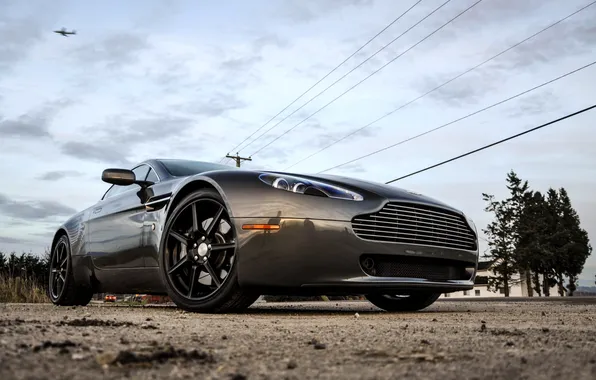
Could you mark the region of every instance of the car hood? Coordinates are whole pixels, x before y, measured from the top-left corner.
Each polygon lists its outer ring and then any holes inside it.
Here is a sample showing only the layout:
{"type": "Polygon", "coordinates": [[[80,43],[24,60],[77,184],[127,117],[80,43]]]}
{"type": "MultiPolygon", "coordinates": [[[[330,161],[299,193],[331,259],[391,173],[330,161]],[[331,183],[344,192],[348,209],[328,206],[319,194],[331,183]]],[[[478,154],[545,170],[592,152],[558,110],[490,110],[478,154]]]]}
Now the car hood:
{"type": "Polygon", "coordinates": [[[463,212],[436,199],[420,194],[400,188],[380,183],[361,180],[353,178],[335,175],[321,174],[314,175],[276,172],[270,172],[268,173],[283,175],[290,175],[300,177],[307,179],[322,181],[340,186],[342,185],[350,187],[354,190],[358,188],[373,193],[391,200],[400,200],[430,204],[447,209],[462,214],[463,212]]]}

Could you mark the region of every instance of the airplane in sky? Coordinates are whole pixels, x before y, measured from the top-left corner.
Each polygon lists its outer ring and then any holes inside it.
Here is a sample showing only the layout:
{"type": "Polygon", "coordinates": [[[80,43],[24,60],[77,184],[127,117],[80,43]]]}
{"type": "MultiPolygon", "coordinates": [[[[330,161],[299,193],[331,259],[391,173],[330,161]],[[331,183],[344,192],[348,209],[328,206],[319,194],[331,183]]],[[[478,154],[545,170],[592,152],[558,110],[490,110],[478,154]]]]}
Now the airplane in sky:
{"type": "Polygon", "coordinates": [[[63,35],[64,37],[68,37],[68,35],[76,35],[76,30],[68,31],[67,32],[65,28],[60,29],[62,30],[55,30],[54,33],[57,33],[63,35]]]}

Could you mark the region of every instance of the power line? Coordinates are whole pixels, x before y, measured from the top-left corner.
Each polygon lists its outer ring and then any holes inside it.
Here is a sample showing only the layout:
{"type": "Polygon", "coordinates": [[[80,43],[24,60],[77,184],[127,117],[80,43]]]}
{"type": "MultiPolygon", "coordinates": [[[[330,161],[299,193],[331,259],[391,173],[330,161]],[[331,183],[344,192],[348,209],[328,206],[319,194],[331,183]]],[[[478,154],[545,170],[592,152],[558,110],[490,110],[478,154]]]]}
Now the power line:
{"type": "MultiPolygon", "coordinates": [[[[269,120],[242,141],[242,142],[232,149],[232,151],[237,149],[239,147],[251,137],[267,125],[311,90],[348,61],[380,35],[399,20],[423,0],[418,0],[417,2],[386,26],[374,36],[371,38],[363,45],[355,51],[329,72],[315,83],[269,120]]],[[[397,38],[379,50],[356,67],[357,68],[394,42],[397,38]]],[[[331,87],[330,85],[325,91],[331,87]]],[[[321,93],[314,97],[318,97],[321,93]]],[[[355,70],[353,69],[348,74],[355,70]]],[[[336,83],[336,81],[332,86],[336,83]]]]}
{"type": "Polygon", "coordinates": [[[417,135],[390,145],[367,154],[319,172],[317,174],[326,172],[333,169],[358,161],[402,144],[413,140],[434,132],[463,120],[509,101],[559,80],[596,64],[596,60],[590,63],[572,71],[557,77],[532,88],[524,91],[505,99],[471,113],[435,128],[426,131],[417,135]]]}
{"type": "Polygon", "coordinates": [[[385,182],[387,184],[389,184],[397,181],[434,168],[459,159],[478,152],[491,147],[516,138],[529,133],[540,129],[557,123],[566,119],[576,116],[580,114],[596,108],[596,103],[594,105],[564,116],[546,123],[503,139],[484,146],[444,161],[438,163],[420,170],[416,171],[404,176],[385,182]]]}
{"type": "Polygon", "coordinates": [[[557,25],[571,17],[596,3],[596,1],[594,1],[587,5],[563,18],[555,22],[504,50],[473,67],[467,70],[427,92],[409,101],[360,128],[355,130],[315,152],[284,169],[287,170],[308,159],[318,154],[336,144],[371,126],[400,110],[415,102],[461,77],[477,69],[487,63],[493,60],[533,38],[551,28],[557,25]]]}
{"type": "MultiPolygon", "coordinates": [[[[398,36],[391,41],[387,44],[382,47],[372,55],[348,72],[334,82],[291,113],[285,117],[277,123],[252,141],[242,149],[246,148],[253,143],[287,119],[308,104],[313,100],[321,95],[340,81],[347,76],[357,69],[369,60],[385,49],[415,27],[421,23],[429,17],[451,1],[452,0],[448,0],[442,4],[435,9],[398,36]]],[[[345,93],[336,98],[331,103],[344,95],[345,93]]],[[[363,80],[362,82],[367,79],[371,76],[375,74],[376,72],[371,75],[363,80]]],[[[400,57],[396,57],[395,59],[389,62],[390,63],[400,57]]],[[[305,121],[313,115],[311,115],[306,119],[301,122],[305,121]]],[[[351,89],[345,92],[348,93],[351,89]]],[[[381,69],[386,66],[385,64],[381,69]]]]}
{"type": "Polygon", "coordinates": [[[250,156],[252,156],[258,153],[275,142],[276,141],[290,132],[310,118],[318,113],[340,98],[386,67],[393,62],[436,33],[447,25],[455,20],[478,4],[484,0],[478,0],[472,5],[444,24],[412,46],[397,56],[392,59],[360,81],[341,94],[295,125],[262,147],[250,156]]]}

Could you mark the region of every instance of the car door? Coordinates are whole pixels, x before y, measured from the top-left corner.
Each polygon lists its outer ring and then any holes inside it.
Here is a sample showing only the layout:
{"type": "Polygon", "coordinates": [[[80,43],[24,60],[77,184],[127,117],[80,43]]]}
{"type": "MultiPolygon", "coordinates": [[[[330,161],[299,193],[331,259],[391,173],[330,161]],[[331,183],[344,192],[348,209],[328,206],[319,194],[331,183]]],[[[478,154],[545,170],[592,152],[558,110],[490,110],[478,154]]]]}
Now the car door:
{"type": "MultiPolygon", "coordinates": [[[[91,211],[90,218],[88,223],[90,252],[95,267],[102,269],[110,269],[144,267],[143,240],[143,228],[145,208],[139,185],[134,184],[126,186],[113,185],[106,193],[103,198],[91,211]]],[[[149,172],[149,166],[143,164],[132,169],[137,179],[144,180],[149,172]]]]}

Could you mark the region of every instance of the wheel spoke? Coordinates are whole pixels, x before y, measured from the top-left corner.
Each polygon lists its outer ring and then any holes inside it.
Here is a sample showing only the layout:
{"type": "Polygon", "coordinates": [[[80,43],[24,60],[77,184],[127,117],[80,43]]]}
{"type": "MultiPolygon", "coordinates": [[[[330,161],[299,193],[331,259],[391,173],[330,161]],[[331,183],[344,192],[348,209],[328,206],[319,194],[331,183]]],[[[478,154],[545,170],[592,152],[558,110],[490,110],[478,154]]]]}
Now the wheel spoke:
{"type": "Polygon", "coordinates": [[[59,278],[63,284],[65,283],[65,279],[63,275],[62,274],[61,272],[59,275],[59,278]]]}
{"type": "Polygon", "coordinates": [[[60,260],[62,244],[59,244],[55,249],[55,253],[53,257],[53,261],[54,265],[56,265],[58,264],[60,260]]]}
{"type": "Polygon", "coordinates": [[[217,251],[231,249],[235,248],[235,243],[223,243],[221,244],[212,244],[211,251],[217,251]]]}
{"type": "Polygon", "coordinates": [[[61,248],[60,252],[58,256],[58,259],[59,261],[62,257],[66,255],[66,244],[61,244],[61,248]]]}
{"type": "Polygon", "coordinates": [[[50,281],[52,287],[53,293],[57,292],[57,281],[58,277],[56,273],[54,272],[52,272],[50,276],[51,276],[50,281]]]}
{"type": "Polygon", "coordinates": [[[170,275],[174,273],[178,270],[184,265],[188,262],[188,256],[185,256],[177,262],[168,272],[170,275]]]}
{"type": "Polygon", "coordinates": [[[205,232],[207,236],[211,236],[211,235],[215,229],[215,227],[219,225],[224,209],[224,208],[220,206],[212,221],[208,227],[205,232]]]}
{"type": "Polygon", "coordinates": [[[196,275],[197,277],[197,266],[193,266],[192,269],[190,279],[189,287],[188,298],[191,298],[194,291],[194,287],[197,280],[196,275]]]}
{"type": "Polygon", "coordinates": [[[221,284],[221,281],[219,277],[216,275],[215,271],[212,267],[210,263],[207,261],[206,260],[203,264],[206,269],[215,283],[218,288],[221,284]]]}
{"type": "Polygon", "coordinates": [[[67,258],[64,258],[62,262],[59,264],[59,268],[62,269],[66,269],[67,263],[67,258]]]}
{"type": "Polygon", "coordinates": [[[187,238],[175,231],[171,230],[169,233],[169,235],[173,237],[179,241],[182,244],[186,246],[188,242],[187,238]]]}
{"type": "Polygon", "coordinates": [[[192,218],[192,231],[195,232],[199,230],[198,216],[197,215],[196,203],[193,203],[191,206],[192,218]]]}

